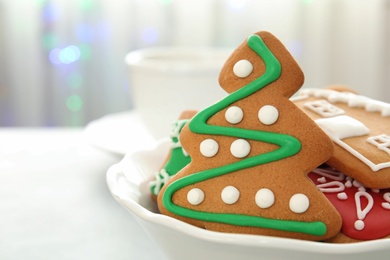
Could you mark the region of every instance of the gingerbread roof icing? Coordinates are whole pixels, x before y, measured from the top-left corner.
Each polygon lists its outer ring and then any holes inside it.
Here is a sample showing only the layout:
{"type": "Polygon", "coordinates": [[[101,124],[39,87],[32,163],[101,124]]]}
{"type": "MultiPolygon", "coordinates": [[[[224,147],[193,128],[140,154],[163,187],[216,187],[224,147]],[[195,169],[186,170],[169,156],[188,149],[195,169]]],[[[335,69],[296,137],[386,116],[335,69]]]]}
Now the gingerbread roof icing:
{"type": "Polygon", "coordinates": [[[335,145],[335,149],[334,153],[327,163],[331,166],[339,170],[370,188],[390,188],[390,104],[363,96],[348,92],[341,92],[328,89],[303,89],[297,98],[291,99],[324,130],[333,141],[335,145]]]}

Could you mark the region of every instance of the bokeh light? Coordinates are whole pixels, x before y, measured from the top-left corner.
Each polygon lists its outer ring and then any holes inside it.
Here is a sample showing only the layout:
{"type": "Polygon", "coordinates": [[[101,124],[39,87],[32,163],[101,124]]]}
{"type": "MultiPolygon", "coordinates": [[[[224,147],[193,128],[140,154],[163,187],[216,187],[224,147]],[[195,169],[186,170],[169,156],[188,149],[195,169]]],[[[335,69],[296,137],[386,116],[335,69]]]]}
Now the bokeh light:
{"type": "Polygon", "coordinates": [[[92,0],[78,0],[77,3],[78,6],[80,10],[84,11],[88,11],[93,9],[95,6],[95,4],[96,0],[95,2],[92,0]]]}
{"type": "Polygon", "coordinates": [[[43,8],[42,17],[45,23],[51,23],[59,20],[61,16],[61,8],[58,7],[55,3],[49,2],[48,3],[44,2],[46,3],[42,6],[43,8]]]}
{"type": "Polygon", "coordinates": [[[55,48],[51,50],[49,54],[49,59],[52,64],[61,64],[61,61],[59,59],[59,54],[61,50],[60,48],[55,48]]]}
{"type": "Polygon", "coordinates": [[[73,45],[69,45],[61,50],[59,54],[59,58],[63,64],[68,64],[72,63],[76,61],[80,58],[80,50],[77,46],[73,45]]]}
{"type": "Polygon", "coordinates": [[[44,7],[47,3],[48,0],[35,0],[35,3],[40,7],[44,7]]]}
{"type": "Polygon", "coordinates": [[[52,64],[70,64],[80,59],[81,53],[80,48],[74,45],[70,45],[63,48],[55,48],[50,51],[49,56],[49,60],[50,60],[52,64]]]}
{"type": "Polygon", "coordinates": [[[71,95],[73,96],[69,96],[66,100],[66,104],[67,108],[71,111],[76,112],[81,110],[83,106],[83,101],[81,97],[77,95],[71,95]]]}

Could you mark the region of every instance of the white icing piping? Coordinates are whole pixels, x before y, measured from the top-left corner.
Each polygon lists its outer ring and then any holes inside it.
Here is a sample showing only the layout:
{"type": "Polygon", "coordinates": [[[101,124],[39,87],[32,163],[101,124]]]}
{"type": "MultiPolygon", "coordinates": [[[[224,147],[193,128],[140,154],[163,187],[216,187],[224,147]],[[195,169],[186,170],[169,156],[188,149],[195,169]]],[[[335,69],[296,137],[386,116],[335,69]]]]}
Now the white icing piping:
{"type": "Polygon", "coordinates": [[[364,107],[366,111],[371,112],[380,112],[383,117],[390,116],[390,104],[388,103],[376,100],[363,96],[347,92],[340,92],[328,89],[322,89],[308,88],[300,91],[300,95],[308,96],[312,96],[320,98],[325,98],[329,101],[333,103],[338,102],[346,103],[351,107],[364,107]]]}
{"type": "Polygon", "coordinates": [[[390,155],[390,136],[385,134],[382,134],[378,136],[373,136],[368,138],[367,141],[368,143],[372,144],[378,148],[378,149],[383,151],[390,155]]]}
{"type": "MultiPolygon", "coordinates": [[[[189,120],[180,120],[176,122],[175,122],[172,127],[172,130],[170,136],[172,140],[174,138],[178,141],[176,142],[171,142],[171,149],[180,148],[182,147],[181,144],[179,137],[180,136],[180,132],[183,127],[188,121],[189,120]]],[[[182,153],[186,156],[189,156],[184,153],[182,153]]]]}
{"type": "Polygon", "coordinates": [[[157,172],[155,174],[155,178],[153,181],[149,182],[149,188],[152,188],[154,185],[153,193],[156,195],[160,192],[161,188],[161,186],[168,182],[171,177],[166,171],[164,168],[157,172]]]}
{"type": "Polygon", "coordinates": [[[364,191],[359,191],[355,193],[355,200],[356,204],[357,214],[358,219],[363,220],[372,208],[373,206],[373,197],[368,193],[364,191]],[[361,197],[365,197],[368,201],[368,203],[364,209],[361,208],[361,197]]]}
{"type": "Polygon", "coordinates": [[[321,191],[325,193],[331,193],[340,192],[344,191],[345,187],[343,183],[339,181],[333,181],[331,182],[325,183],[317,185],[317,186],[320,190],[321,191]]]}
{"type": "Polygon", "coordinates": [[[356,224],[354,225],[357,230],[362,230],[364,227],[364,221],[363,221],[366,216],[370,211],[372,208],[374,204],[374,202],[373,198],[370,194],[365,191],[359,191],[355,193],[355,202],[358,220],[354,223],[356,224]],[[362,209],[361,204],[361,197],[365,197],[368,201],[368,203],[364,209],[362,209]]]}
{"type": "Polygon", "coordinates": [[[384,202],[381,204],[383,208],[388,209],[390,209],[390,192],[385,192],[387,193],[383,194],[383,199],[387,202],[384,202]]]}
{"type": "Polygon", "coordinates": [[[345,177],[343,173],[339,172],[337,172],[325,169],[318,168],[312,171],[313,172],[324,177],[326,177],[333,180],[337,181],[341,181],[344,180],[345,177]]]}
{"type": "Polygon", "coordinates": [[[374,163],[370,160],[357,151],[347,144],[341,140],[330,133],[327,133],[330,138],[337,144],[346,150],[354,156],[360,160],[368,166],[374,171],[378,171],[384,168],[389,168],[390,166],[390,161],[388,162],[376,164],[374,163]]]}
{"type": "MultiPolygon", "coordinates": [[[[359,182],[355,180],[348,176],[346,176],[340,172],[336,172],[320,168],[317,169],[312,172],[324,177],[321,177],[321,179],[325,179],[325,183],[316,184],[317,186],[322,192],[327,193],[337,193],[337,198],[340,200],[347,200],[348,198],[347,194],[344,192],[345,188],[350,188],[353,186],[359,189],[354,196],[357,219],[354,224],[355,230],[363,230],[365,226],[364,220],[367,215],[372,209],[374,205],[374,199],[371,194],[367,192],[365,187],[359,182]],[[344,179],[337,181],[326,182],[326,178],[325,175],[330,179],[338,178],[339,175],[344,179]],[[361,198],[364,196],[367,200],[367,204],[363,210],[362,208],[361,198]],[[346,181],[343,185],[342,181],[346,181]],[[331,172],[333,174],[327,174],[331,172]]],[[[383,193],[383,199],[386,201],[381,203],[382,208],[390,211],[390,192],[383,193]]],[[[381,191],[378,189],[370,189],[374,193],[378,193],[381,191]]]]}
{"type": "Polygon", "coordinates": [[[318,100],[316,101],[310,102],[306,102],[303,106],[322,116],[323,117],[332,117],[345,114],[345,111],[332,104],[325,100],[318,100]]]}

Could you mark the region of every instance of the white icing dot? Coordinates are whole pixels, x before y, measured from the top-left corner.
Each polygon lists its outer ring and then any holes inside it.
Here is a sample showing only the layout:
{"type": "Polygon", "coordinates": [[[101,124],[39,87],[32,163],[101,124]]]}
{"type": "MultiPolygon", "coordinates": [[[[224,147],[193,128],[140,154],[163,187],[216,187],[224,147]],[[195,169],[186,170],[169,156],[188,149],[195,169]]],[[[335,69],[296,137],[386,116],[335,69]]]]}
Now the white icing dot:
{"type": "Polygon", "coordinates": [[[233,106],[228,108],[225,114],[225,118],[228,122],[232,124],[236,124],[240,122],[243,118],[243,113],[242,109],[236,106],[233,106]]]}
{"type": "Polygon", "coordinates": [[[366,188],[364,186],[360,186],[358,189],[358,191],[366,191],[366,188]]]}
{"type": "Polygon", "coordinates": [[[370,190],[374,193],[379,193],[381,191],[378,189],[372,189],[370,190]]]}
{"type": "Polygon", "coordinates": [[[219,149],[219,145],[218,144],[215,140],[211,139],[206,139],[202,141],[200,145],[200,151],[203,156],[208,157],[212,157],[217,153],[219,149]]]}
{"type": "Polygon", "coordinates": [[[239,198],[240,194],[239,190],[236,187],[232,186],[227,186],[222,190],[221,197],[224,203],[229,204],[233,204],[237,202],[239,198]]]}
{"type": "Polygon", "coordinates": [[[348,198],[347,194],[344,192],[339,193],[337,194],[337,198],[340,200],[347,200],[348,198]]]}
{"type": "Polygon", "coordinates": [[[192,188],[187,194],[187,199],[190,204],[194,205],[198,205],[203,202],[205,196],[203,191],[201,189],[197,188],[192,188]]]}
{"type": "Polygon", "coordinates": [[[262,107],[261,108],[258,113],[258,117],[261,122],[266,125],[271,125],[275,123],[278,119],[279,115],[279,112],[277,108],[271,105],[266,105],[262,107]]]}
{"type": "Polygon", "coordinates": [[[353,180],[352,185],[353,183],[353,186],[358,188],[362,186],[362,184],[356,180],[353,180]]]}
{"type": "Polygon", "coordinates": [[[349,180],[347,180],[345,184],[345,187],[350,188],[352,187],[352,182],[349,180]]]}
{"type": "Polygon", "coordinates": [[[321,183],[325,183],[326,182],[326,178],[324,177],[320,177],[322,178],[318,178],[317,181],[317,182],[321,183]]]}
{"type": "Polygon", "coordinates": [[[246,157],[249,153],[251,149],[249,142],[243,139],[236,139],[231,145],[230,150],[233,156],[237,158],[242,158],[246,157]]]}
{"type": "Polygon", "coordinates": [[[355,229],[358,230],[363,230],[365,225],[363,221],[361,220],[357,220],[354,224],[355,229]]]}
{"type": "Polygon", "coordinates": [[[310,203],[308,198],[306,195],[299,193],[298,194],[294,194],[290,199],[289,206],[291,211],[292,211],[295,213],[302,213],[306,211],[309,207],[310,203]]]}
{"type": "Polygon", "coordinates": [[[242,78],[244,78],[248,76],[252,73],[253,69],[253,66],[251,62],[247,60],[238,60],[240,61],[236,62],[233,68],[233,71],[236,76],[242,78]]]}
{"type": "Polygon", "coordinates": [[[261,188],[263,189],[258,190],[255,196],[255,201],[258,206],[263,209],[271,207],[274,203],[275,202],[275,198],[274,194],[271,190],[266,188],[261,188]]]}

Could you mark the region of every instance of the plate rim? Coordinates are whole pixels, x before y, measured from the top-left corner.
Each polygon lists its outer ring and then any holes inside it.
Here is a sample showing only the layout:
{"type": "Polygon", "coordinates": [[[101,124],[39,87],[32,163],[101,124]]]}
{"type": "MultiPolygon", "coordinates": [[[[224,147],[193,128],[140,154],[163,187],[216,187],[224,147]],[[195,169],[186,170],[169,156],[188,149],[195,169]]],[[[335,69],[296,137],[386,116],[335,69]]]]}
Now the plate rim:
{"type": "MultiPolygon", "coordinates": [[[[385,238],[375,240],[343,244],[337,244],[322,242],[301,240],[297,239],[258,235],[226,233],[206,230],[162,214],[154,213],[141,205],[129,196],[124,196],[118,191],[119,185],[118,180],[124,180],[130,190],[134,186],[124,173],[117,169],[121,169],[128,164],[136,165],[139,164],[133,160],[143,154],[154,153],[163,147],[167,145],[168,139],[158,140],[155,146],[147,149],[141,149],[126,155],[121,161],[111,166],[108,170],[106,176],[107,184],[112,195],[118,203],[135,216],[144,220],[173,230],[197,239],[215,243],[249,247],[264,248],[293,251],[307,253],[319,253],[329,255],[343,255],[365,253],[388,249],[390,254],[390,239],[385,238]]],[[[139,166],[132,169],[140,170],[139,166]]]]}

